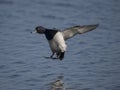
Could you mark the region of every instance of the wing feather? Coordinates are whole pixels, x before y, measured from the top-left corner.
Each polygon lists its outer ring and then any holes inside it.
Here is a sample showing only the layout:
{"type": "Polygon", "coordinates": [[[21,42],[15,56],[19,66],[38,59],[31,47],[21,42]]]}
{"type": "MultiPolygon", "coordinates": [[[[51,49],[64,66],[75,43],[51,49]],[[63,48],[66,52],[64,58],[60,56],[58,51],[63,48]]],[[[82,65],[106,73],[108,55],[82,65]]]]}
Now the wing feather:
{"type": "Polygon", "coordinates": [[[71,38],[77,34],[82,34],[95,29],[98,27],[98,24],[94,25],[89,25],[79,26],[75,26],[68,28],[67,28],[64,30],[62,32],[64,39],[66,40],[70,38],[71,38]]]}

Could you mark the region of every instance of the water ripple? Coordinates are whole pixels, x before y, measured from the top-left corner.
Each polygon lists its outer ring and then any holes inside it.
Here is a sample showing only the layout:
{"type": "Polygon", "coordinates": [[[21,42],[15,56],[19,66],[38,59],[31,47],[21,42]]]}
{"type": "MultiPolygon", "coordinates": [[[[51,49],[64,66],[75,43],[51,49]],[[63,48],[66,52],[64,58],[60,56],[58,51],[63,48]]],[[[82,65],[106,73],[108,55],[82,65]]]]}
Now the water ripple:
{"type": "Polygon", "coordinates": [[[15,3],[9,0],[0,0],[0,4],[7,4],[10,5],[15,3]]]}

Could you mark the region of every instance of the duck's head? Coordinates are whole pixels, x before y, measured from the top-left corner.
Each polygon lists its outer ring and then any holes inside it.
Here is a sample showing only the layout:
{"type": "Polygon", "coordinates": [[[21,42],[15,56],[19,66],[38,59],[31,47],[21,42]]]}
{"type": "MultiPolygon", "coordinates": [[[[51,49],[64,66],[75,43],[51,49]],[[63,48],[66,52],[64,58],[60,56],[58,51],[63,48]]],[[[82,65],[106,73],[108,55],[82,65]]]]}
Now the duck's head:
{"type": "Polygon", "coordinates": [[[41,26],[37,26],[33,32],[30,33],[36,33],[43,34],[44,33],[46,29],[45,28],[41,26]]]}
{"type": "Polygon", "coordinates": [[[45,28],[41,26],[37,26],[35,29],[36,32],[40,34],[43,34],[44,33],[46,29],[45,28]]]}

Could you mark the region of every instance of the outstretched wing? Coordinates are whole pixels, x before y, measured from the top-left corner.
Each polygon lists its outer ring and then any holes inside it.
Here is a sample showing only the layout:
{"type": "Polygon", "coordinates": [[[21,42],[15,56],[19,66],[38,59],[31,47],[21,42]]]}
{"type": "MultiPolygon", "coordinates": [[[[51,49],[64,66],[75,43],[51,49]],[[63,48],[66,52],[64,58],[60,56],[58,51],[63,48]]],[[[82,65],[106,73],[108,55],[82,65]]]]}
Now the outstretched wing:
{"type": "Polygon", "coordinates": [[[97,26],[98,28],[98,24],[94,25],[89,25],[79,26],[75,26],[68,28],[67,28],[64,30],[62,32],[64,39],[66,40],[70,38],[71,38],[77,34],[82,34],[89,31],[94,30],[97,26]]]}

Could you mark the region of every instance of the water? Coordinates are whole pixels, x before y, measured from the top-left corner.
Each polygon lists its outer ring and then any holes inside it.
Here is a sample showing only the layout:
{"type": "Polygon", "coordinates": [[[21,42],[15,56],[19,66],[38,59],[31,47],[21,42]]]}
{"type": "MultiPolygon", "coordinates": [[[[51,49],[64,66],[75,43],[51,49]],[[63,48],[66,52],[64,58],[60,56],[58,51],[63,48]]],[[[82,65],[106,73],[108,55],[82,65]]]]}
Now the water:
{"type": "Polygon", "coordinates": [[[120,32],[120,0],[105,0],[104,2],[101,0],[23,0],[0,0],[0,90],[50,90],[50,83],[56,81],[60,76],[63,77],[64,85],[67,90],[120,90],[120,47],[120,38],[119,40],[120,32]],[[33,31],[36,26],[40,25],[49,28],[57,28],[61,29],[76,25],[96,24],[97,23],[101,24],[97,29],[88,33],[84,34],[80,36],[79,35],[67,41],[68,47],[63,61],[47,59],[43,57],[50,56],[51,52],[48,46],[48,44],[44,36],[45,35],[32,34],[29,32],[33,31]]]}

